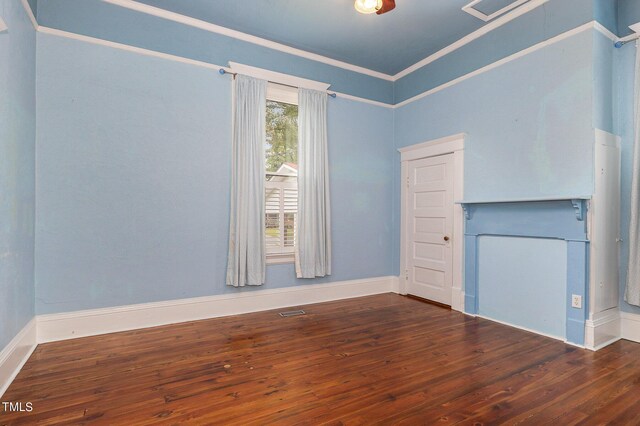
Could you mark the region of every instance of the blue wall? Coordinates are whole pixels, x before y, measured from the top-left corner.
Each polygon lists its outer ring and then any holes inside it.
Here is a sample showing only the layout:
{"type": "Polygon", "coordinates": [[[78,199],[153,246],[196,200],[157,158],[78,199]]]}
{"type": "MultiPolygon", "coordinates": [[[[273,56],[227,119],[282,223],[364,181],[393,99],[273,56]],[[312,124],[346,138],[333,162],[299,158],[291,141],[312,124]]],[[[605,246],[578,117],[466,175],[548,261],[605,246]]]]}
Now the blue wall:
{"type": "Polygon", "coordinates": [[[0,0],[0,14],[8,26],[8,31],[0,32],[0,296],[0,351],[34,316],[34,229],[35,189],[34,185],[35,165],[35,32],[19,0],[0,0]]]}
{"type": "MultiPolygon", "coordinates": [[[[38,131],[36,279],[37,313],[41,314],[243,291],[224,286],[226,266],[231,152],[231,84],[228,76],[221,76],[208,69],[39,33],[38,38],[38,131]]],[[[292,264],[268,267],[266,288],[390,275],[391,269],[391,209],[388,201],[392,196],[393,110],[338,98],[329,100],[329,130],[333,221],[334,273],[329,279],[297,281],[292,264]]]]}
{"type": "Polygon", "coordinates": [[[395,119],[395,138],[397,148],[462,132],[468,133],[465,155],[465,199],[474,200],[592,194],[593,188],[593,136],[592,124],[593,68],[592,63],[593,31],[585,31],[577,35],[559,42],[397,109],[395,119]]]}
{"type": "Polygon", "coordinates": [[[58,0],[38,2],[38,20],[41,25],[139,47],[185,57],[218,65],[225,66],[231,61],[268,69],[332,84],[332,90],[392,104],[393,98],[393,82],[328,65],[217,34],[184,25],[96,0],[58,0]]]}
{"type": "MultiPolygon", "coordinates": [[[[222,284],[226,254],[228,211],[230,88],[228,80],[204,69],[41,34],[38,35],[38,112],[38,177],[37,280],[38,312],[44,313],[233,292],[222,284]]],[[[483,199],[586,195],[593,191],[593,126],[623,136],[623,235],[627,232],[630,171],[633,47],[613,51],[611,41],[597,31],[586,31],[394,111],[339,99],[330,101],[330,120],[334,222],[335,280],[399,273],[399,158],[393,149],[460,132],[467,132],[465,199],[483,199]],[[356,211],[369,212],[362,221],[350,219],[356,211]]],[[[332,83],[335,90],[385,102],[401,101],[596,18],[611,31],[640,20],[640,9],[635,0],[619,0],[617,15],[614,2],[595,0],[555,0],[398,81],[394,84],[90,0],[61,0],[38,3],[39,20],[45,25],[223,65],[233,60],[332,83]]],[[[294,279],[291,265],[269,267],[267,288],[305,284],[294,279]]],[[[622,271],[626,269],[626,248],[623,242],[622,271]]]]}
{"type": "MultiPolygon", "coordinates": [[[[611,19],[614,14],[615,9],[611,7],[595,7],[601,0],[552,0],[545,4],[496,29],[453,52],[421,68],[397,81],[394,87],[396,104],[400,102],[497,61],[567,31],[594,20],[598,16],[605,18],[602,24],[615,31],[615,21],[611,19]]],[[[614,4],[613,0],[602,0],[603,2],[614,4]]]]}
{"type": "MultiPolygon", "coordinates": [[[[605,95],[595,93],[596,75],[607,77],[606,66],[598,67],[593,62],[594,44],[601,39],[594,31],[588,30],[556,43],[397,109],[395,117],[395,140],[397,148],[462,132],[467,134],[465,150],[465,200],[495,200],[588,195],[593,192],[594,98],[605,95]]],[[[566,285],[551,285],[547,279],[566,276],[567,266],[564,255],[550,264],[541,264],[541,258],[524,258],[515,269],[504,269],[503,256],[488,242],[489,257],[483,254],[478,266],[482,285],[487,285],[490,302],[481,306],[481,314],[550,334],[565,336],[563,329],[552,325],[565,315],[566,285]],[[524,297],[541,315],[515,315],[514,309],[524,297]],[[515,275],[545,280],[550,286],[527,286],[533,281],[516,279],[515,275]],[[499,298],[498,294],[514,296],[515,300],[510,309],[506,300],[499,298]],[[557,294],[553,303],[545,305],[550,294],[557,294]],[[499,256],[500,262],[491,261],[491,253],[499,256]],[[540,276],[540,268],[545,268],[545,277],[540,276]]],[[[399,191],[395,192],[394,204],[394,255],[399,252],[399,191]]],[[[536,247],[536,240],[523,240],[510,249],[521,253],[547,249],[536,247]]],[[[600,113],[602,122],[612,113],[604,107],[600,113]]],[[[395,187],[399,188],[399,167],[395,167],[395,187]]]]}

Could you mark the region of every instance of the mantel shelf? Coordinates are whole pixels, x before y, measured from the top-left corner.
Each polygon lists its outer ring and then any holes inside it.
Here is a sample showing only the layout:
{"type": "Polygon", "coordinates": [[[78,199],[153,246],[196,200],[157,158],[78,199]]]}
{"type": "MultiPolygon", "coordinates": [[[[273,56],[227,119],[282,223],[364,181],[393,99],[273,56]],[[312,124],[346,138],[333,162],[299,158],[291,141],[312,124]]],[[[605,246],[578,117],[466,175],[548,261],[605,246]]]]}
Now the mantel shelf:
{"type": "Polygon", "coordinates": [[[583,196],[546,197],[516,199],[488,200],[472,200],[458,201],[455,203],[460,205],[464,211],[465,217],[467,220],[471,220],[471,206],[479,204],[510,204],[519,203],[542,202],[565,201],[570,201],[575,209],[577,221],[583,221],[585,216],[586,208],[586,201],[591,200],[591,196],[583,196]]]}
{"type": "Polygon", "coordinates": [[[470,200],[456,201],[455,204],[485,204],[508,203],[540,202],[549,201],[589,200],[593,197],[590,195],[587,196],[584,195],[580,196],[574,196],[552,197],[523,198],[521,199],[502,199],[480,200],[470,200]]]}

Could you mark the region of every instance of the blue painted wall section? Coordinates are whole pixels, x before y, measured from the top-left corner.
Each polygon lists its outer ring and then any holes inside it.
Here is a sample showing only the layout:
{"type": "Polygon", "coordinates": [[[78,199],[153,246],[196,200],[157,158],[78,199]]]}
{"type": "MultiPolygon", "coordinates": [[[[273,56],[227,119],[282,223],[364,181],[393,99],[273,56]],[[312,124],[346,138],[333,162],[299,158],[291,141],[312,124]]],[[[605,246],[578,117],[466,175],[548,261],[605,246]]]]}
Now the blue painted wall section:
{"type": "Polygon", "coordinates": [[[0,0],[0,13],[9,29],[0,33],[0,352],[34,316],[34,255],[35,175],[35,31],[20,2],[13,0],[0,0]]]}
{"type": "MultiPolygon", "coordinates": [[[[48,313],[231,292],[218,281],[226,261],[230,122],[230,92],[228,79],[208,70],[51,36],[38,34],[38,176],[37,281],[38,313],[48,313]]],[[[626,270],[626,261],[632,131],[633,45],[614,51],[610,40],[596,31],[588,30],[394,111],[339,99],[329,101],[334,221],[335,275],[317,282],[398,274],[400,193],[398,148],[457,133],[467,132],[465,198],[472,200],[587,195],[593,191],[593,127],[622,135],[622,287],[626,270]]],[[[611,30],[625,36],[629,24],[640,21],[640,3],[636,0],[618,0],[617,15],[614,0],[555,0],[396,82],[392,83],[123,9],[97,0],[58,0],[38,2],[38,15],[43,25],[222,65],[230,60],[331,83],[336,91],[385,102],[401,101],[595,19],[611,30]]],[[[581,239],[568,243],[568,291],[579,291],[587,273],[576,261],[586,256],[581,239]]],[[[294,278],[290,264],[269,267],[267,288],[307,284],[294,278]]],[[[567,310],[567,334],[574,342],[583,321],[583,314],[567,310]]],[[[466,247],[478,256],[475,236],[466,247]]],[[[477,280],[477,271],[467,264],[467,276],[477,280]]],[[[3,60],[0,73],[16,69],[3,60]]],[[[30,117],[15,121],[28,130],[30,117]]],[[[0,49],[7,49],[6,41],[0,33],[0,49]]],[[[624,303],[622,309],[640,313],[624,303]]],[[[472,288],[468,297],[478,300],[472,288]]],[[[23,78],[28,82],[29,66],[23,78]]]]}
{"type": "Polygon", "coordinates": [[[395,86],[395,104],[460,77],[555,36],[589,22],[595,18],[592,0],[553,0],[490,32],[482,37],[396,81],[395,86]]]}
{"type": "Polygon", "coordinates": [[[215,64],[225,66],[231,61],[285,73],[332,84],[332,90],[387,103],[393,103],[393,83],[388,81],[314,61],[192,27],[106,3],[99,0],[55,0],[38,3],[39,24],[71,32],[215,64]]]}
{"type": "MultiPolygon", "coordinates": [[[[228,239],[231,142],[231,79],[208,69],[55,36],[38,33],[38,70],[37,267],[37,313],[42,314],[244,291],[224,286],[228,239]]],[[[293,264],[268,267],[265,289],[391,275],[391,209],[388,202],[392,195],[393,110],[338,98],[329,100],[328,119],[334,261],[332,277],[320,280],[296,280],[293,264]]]]}
{"type": "MultiPolygon", "coordinates": [[[[594,68],[593,63],[594,32],[588,30],[551,45],[397,109],[395,116],[395,144],[399,148],[463,132],[467,134],[465,149],[465,200],[482,200],[568,197],[591,194],[593,190],[593,147],[595,142],[593,127],[594,68]]],[[[400,218],[400,194],[397,190],[394,194],[394,253],[399,253],[400,218]]],[[[395,187],[400,188],[399,159],[395,158],[398,165],[394,171],[395,187]]],[[[395,255],[395,264],[399,266],[399,255],[395,255]]]]}
{"type": "MultiPolygon", "coordinates": [[[[580,209],[584,209],[584,200],[563,200],[559,201],[477,204],[465,204],[467,215],[465,226],[465,312],[477,315],[483,289],[479,287],[478,266],[479,252],[478,239],[482,236],[495,236],[557,239],[567,241],[567,262],[566,333],[565,337],[569,342],[581,345],[584,343],[584,328],[586,317],[588,279],[587,274],[587,251],[589,243],[587,239],[587,225],[584,216],[580,219],[580,209]],[[581,309],[571,307],[571,293],[582,296],[583,304],[581,309]]],[[[538,324],[535,319],[531,319],[531,324],[521,324],[526,327],[535,329],[538,324]]],[[[504,283],[504,285],[519,285],[516,283],[504,283]]]]}

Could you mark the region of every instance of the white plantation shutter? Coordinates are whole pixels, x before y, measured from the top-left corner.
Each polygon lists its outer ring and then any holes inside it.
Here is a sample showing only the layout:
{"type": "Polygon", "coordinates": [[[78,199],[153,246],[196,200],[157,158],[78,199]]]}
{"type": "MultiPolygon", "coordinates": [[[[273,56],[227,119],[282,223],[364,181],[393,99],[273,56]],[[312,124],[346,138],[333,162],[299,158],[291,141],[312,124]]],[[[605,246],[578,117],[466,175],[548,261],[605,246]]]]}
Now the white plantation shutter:
{"type": "Polygon", "coordinates": [[[290,181],[265,181],[265,197],[266,203],[265,220],[266,224],[265,228],[266,246],[267,254],[293,254],[295,245],[295,233],[297,217],[297,201],[298,193],[296,180],[290,181]]]}

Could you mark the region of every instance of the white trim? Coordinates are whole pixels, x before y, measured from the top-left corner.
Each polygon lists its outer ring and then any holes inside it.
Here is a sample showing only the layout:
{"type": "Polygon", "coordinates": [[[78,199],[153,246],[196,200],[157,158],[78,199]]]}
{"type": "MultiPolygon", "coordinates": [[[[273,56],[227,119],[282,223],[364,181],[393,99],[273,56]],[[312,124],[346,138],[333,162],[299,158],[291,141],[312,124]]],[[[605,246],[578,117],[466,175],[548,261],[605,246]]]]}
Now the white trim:
{"type": "Polygon", "coordinates": [[[399,108],[423,98],[436,93],[471,78],[501,66],[514,60],[518,59],[536,51],[576,35],[585,31],[594,29],[599,30],[598,26],[595,25],[595,21],[592,21],[535,45],[506,57],[469,73],[441,85],[426,91],[394,105],[394,108],[399,108]]]}
{"type": "MultiPolygon", "coordinates": [[[[233,72],[230,68],[218,65],[160,52],[119,43],[60,30],[42,26],[38,26],[38,32],[54,36],[71,39],[84,42],[126,51],[142,55],[188,64],[218,71],[222,69],[228,72],[233,72]]],[[[360,102],[393,109],[393,105],[351,95],[336,93],[338,97],[360,102]]]]}
{"type": "Polygon", "coordinates": [[[446,154],[464,150],[464,141],[466,136],[465,132],[453,135],[397,149],[401,154],[401,161],[409,161],[422,158],[446,154]]]}
{"type": "Polygon", "coordinates": [[[640,343],[640,314],[637,314],[625,312],[621,312],[621,330],[622,338],[628,340],[640,343]]]}
{"type": "Polygon", "coordinates": [[[341,68],[350,71],[389,81],[393,81],[393,77],[387,74],[337,60],[262,38],[224,27],[163,9],[141,3],[131,0],[102,0],[104,2],[179,23],[210,32],[240,40],[271,49],[341,68]]]}
{"type": "Polygon", "coordinates": [[[0,353],[0,398],[2,396],[36,348],[37,333],[36,320],[34,317],[7,345],[0,353]]]}
{"type": "Polygon", "coordinates": [[[320,91],[326,91],[330,86],[330,84],[315,81],[286,74],[255,67],[234,62],[228,62],[233,73],[241,74],[283,85],[320,91]]]}
{"type": "Polygon", "coordinates": [[[391,292],[397,294],[404,294],[402,293],[401,292],[401,288],[400,288],[402,280],[401,277],[397,276],[393,276],[392,278],[391,285],[391,292]]]}
{"type": "Polygon", "coordinates": [[[285,254],[273,253],[271,254],[267,253],[266,258],[266,265],[283,264],[295,264],[295,256],[293,253],[285,254]]]}
{"type": "Polygon", "coordinates": [[[476,9],[473,7],[484,0],[473,0],[472,2],[462,7],[463,11],[486,22],[490,21],[497,17],[502,15],[507,12],[525,3],[530,0],[517,0],[510,4],[488,15],[476,9]]]}
{"type": "Polygon", "coordinates": [[[351,95],[338,92],[334,92],[337,96],[337,97],[358,102],[365,103],[381,107],[394,109],[395,105],[373,100],[372,100],[351,95]]]}
{"type": "Polygon", "coordinates": [[[39,26],[38,32],[51,35],[103,46],[117,49],[139,54],[141,55],[154,57],[206,68],[218,71],[222,68],[227,71],[231,71],[229,68],[209,63],[160,52],[132,46],[78,34],[47,27],[39,26]]]}
{"type": "Polygon", "coordinates": [[[619,38],[607,28],[598,22],[596,21],[592,21],[593,23],[594,29],[601,33],[611,40],[611,41],[615,41],[619,38]]]}
{"type": "MultiPolygon", "coordinates": [[[[345,99],[369,104],[381,107],[394,109],[402,107],[428,96],[436,93],[468,79],[476,76],[546,47],[590,29],[595,29],[608,37],[612,34],[595,20],[528,48],[460,77],[436,87],[396,104],[390,104],[346,94],[337,92],[337,96],[345,99]]],[[[151,56],[216,70],[222,69],[231,72],[230,68],[205,62],[123,44],[46,27],[39,26],[37,31],[47,34],[67,38],[132,52],[147,56],[151,56]]]]}
{"type": "Polygon", "coordinates": [[[495,29],[533,10],[549,1],[550,0],[532,0],[527,4],[499,18],[492,22],[487,24],[457,41],[398,73],[393,76],[394,81],[404,77],[421,68],[441,58],[446,55],[455,51],[490,32],[495,29]]]}
{"type": "Polygon", "coordinates": [[[280,84],[273,82],[268,82],[267,87],[266,99],[268,100],[286,103],[296,105],[298,105],[298,87],[293,87],[286,85],[280,84]]]}
{"type": "Polygon", "coordinates": [[[0,15],[0,32],[2,32],[8,29],[8,28],[5,22],[0,15]]]}
{"type": "MultiPolygon", "coordinates": [[[[407,229],[407,205],[408,201],[407,188],[409,161],[453,153],[454,169],[454,200],[464,196],[464,159],[465,133],[454,135],[398,149],[401,154],[401,228],[400,251],[400,267],[401,275],[398,288],[400,294],[407,295],[407,277],[406,272],[408,260],[406,235],[407,229]]],[[[453,204],[453,232],[452,239],[453,249],[452,268],[453,274],[451,308],[464,313],[464,214],[462,208],[459,204],[453,204]]]]}
{"type": "Polygon", "coordinates": [[[585,324],[585,348],[596,351],[620,340],[621,336],[621,319],[619,310],[615,308],[593,315],[593,319],[588,319],[585,324]]]}
{"type": "Polygon", "coordinates": [[[27,0],[21,0],[21,2],[35,30],[39,30],[39,26],[31,8],[27,0]]]}
{"type": "Polygon", "coordinates": [[[538,335],[556,340],[562,341],[566,344],[577,347],[581,348],[585,348],[584,346],[569,342],[563,337],[541,332],[533,329],[517,325],[507,322],[499,320],[479,314],[474,317],[480,318],[494,322],[514,328],[529,332],[538,335]]]}
{"type": "Polygon", "coordinates": [[[355,72],[384,80],[393,82],[483,36],[495,29],[541,6],[549,0],[532,0],[528,3],[502,16],[488,24],[424,59],[392,76],[387,74],[323,56],[231,29],[163,9],[148,5],[132,0],[101,0],[107,3],[179,23],[261,46],[355,72]]]}
{"type": "Polygon", "coordinates": [[[365,296],[393,292],[395,277],[379,277],[375,278],[320,284],[304,285],[288,288],[260,290],[196,298],[133,305],[38,316],[38,343],[49,342],[164,325],[268,310],[365,296]]]}

